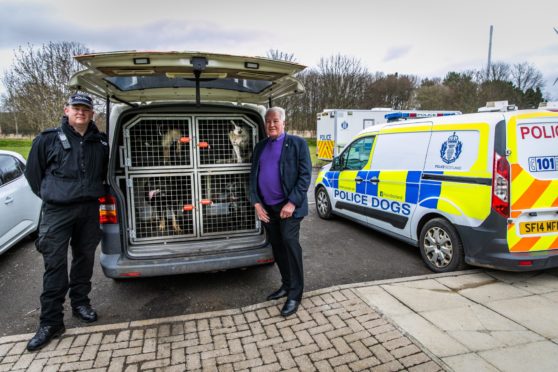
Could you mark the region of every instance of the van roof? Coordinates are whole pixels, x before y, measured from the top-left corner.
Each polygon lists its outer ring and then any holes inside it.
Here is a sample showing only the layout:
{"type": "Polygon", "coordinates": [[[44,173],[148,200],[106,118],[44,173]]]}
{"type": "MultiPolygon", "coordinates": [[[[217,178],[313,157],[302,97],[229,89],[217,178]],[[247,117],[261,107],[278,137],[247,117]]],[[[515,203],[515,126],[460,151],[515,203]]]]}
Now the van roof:
{"type": "Polygon", "coordinates": [[[515,116],[535,113],[539,114],[543,113],[547,113],[551,116],[556,116],[556,114],[550,111],[532,109],[527,110],[521,110],[505,112],[485,112],[465,114],[453,116],[446,116],[423,118],[380,124],[369,127],[361,131],[357,136],[379,133],[383,128],[390,127],[399,127],[412,126],[423,123],[450,124],[458,122],[482,122],[493,123],[495,124],[501,120],[507,120],[511,117],[515,116]]]}

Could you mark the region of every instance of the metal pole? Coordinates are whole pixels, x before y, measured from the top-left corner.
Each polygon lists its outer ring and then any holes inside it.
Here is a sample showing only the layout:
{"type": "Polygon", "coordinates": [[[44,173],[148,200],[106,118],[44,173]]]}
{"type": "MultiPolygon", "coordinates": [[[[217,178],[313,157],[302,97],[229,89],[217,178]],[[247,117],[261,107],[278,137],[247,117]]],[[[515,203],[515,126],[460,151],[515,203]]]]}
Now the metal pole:
{"type": "Polygon", "coordinates": [[[490,26],[489,40],[488,59],[487,65],[486,80],[489,80],[490,75],[491,61],[492,45],[493,29],[493,25],[490,26]]]}

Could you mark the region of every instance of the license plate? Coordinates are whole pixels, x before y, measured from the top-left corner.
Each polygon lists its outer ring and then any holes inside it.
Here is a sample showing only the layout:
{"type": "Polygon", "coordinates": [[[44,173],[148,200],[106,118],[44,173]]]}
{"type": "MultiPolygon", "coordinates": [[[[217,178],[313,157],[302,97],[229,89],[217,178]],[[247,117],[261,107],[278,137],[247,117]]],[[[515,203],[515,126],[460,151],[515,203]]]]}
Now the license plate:
{"type": "Polygon", "coordinates": [[[558,232],[558,220],[543,220],[545,221],[522,222],[520,224],[520,232],[522,235],[535,234],[540,234],[547,233],[558,232]]]}

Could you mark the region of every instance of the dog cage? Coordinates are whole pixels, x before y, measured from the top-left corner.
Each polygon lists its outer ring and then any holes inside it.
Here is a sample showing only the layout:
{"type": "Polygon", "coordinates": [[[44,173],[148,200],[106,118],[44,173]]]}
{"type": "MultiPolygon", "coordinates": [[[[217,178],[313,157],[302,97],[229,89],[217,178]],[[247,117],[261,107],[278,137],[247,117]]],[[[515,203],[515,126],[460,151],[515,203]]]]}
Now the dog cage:
{"type": "Polygon", "coordinates": [[[254,208],[251,205],[248,192],[249,188],[249,173],[246,172],[242,173],[200,174],[201,218],[201,235],[209,235],[217,233],[231,233],[256,232],[258,227],[254,208]]]}
{"type": "Polygon", "coordinates": [[[225,165],[245,166],[250,164],[252,152],[254,146],[257,133],[256,126],[251,122],[241,117],[196,117],[197,141],[197,148],[199,163],[200,167],[221,167],[225,165]]]}
{"type": "Polygon", "coordinates": [[[129,208],[132,228],[130,232],[130,237],[132,242],[148,241],[153,239],[158,240],[162,238],[185,238],[194,236],[196,232],[194,210],[194,196],[193,175],[149,174],[151,175],[130,175],[131,193],[132,197],[129,203],[129,208]]]}
{"type": "Polygon", "coordinates": [[[125,127],[124,132],[124,136],[126,141],[125,148],[125,160],[124,164],[130,170],[134,170],[147,169],[155,167],[175,168],[187,168],[192,166],[192,140],[191,119],[188,117],[162,117],[140,116],[125,127]]]}
{"type": "Polygon", "coordinates": [[[249,173],[252,151],[257,139],[257,126],[246,117],[238,115],[203,115],[140,115],[123,126],[124,140],[120,153],[123,157],[124,179],[119,182],[127,199],[129,240],[133,244],[145,244],[172,241],[184,241],[196,239],[258,234],[261,229],[249,200],[249,173]]]}

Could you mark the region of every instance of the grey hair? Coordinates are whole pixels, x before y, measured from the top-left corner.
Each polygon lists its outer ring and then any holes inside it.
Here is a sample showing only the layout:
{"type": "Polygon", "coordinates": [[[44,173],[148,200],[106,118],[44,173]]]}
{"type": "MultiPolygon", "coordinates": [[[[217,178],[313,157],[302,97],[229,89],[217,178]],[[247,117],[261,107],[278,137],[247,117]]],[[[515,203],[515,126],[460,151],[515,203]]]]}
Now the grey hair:
{"type": "Polygon", "coordinates": [[[275,106],[267,109],[265,114],[264,117],[267,117],[268,113],[278,113],[282,121],[285,121],[286,117],[286,115],[285,110],[281,107],[275,106]]]}

